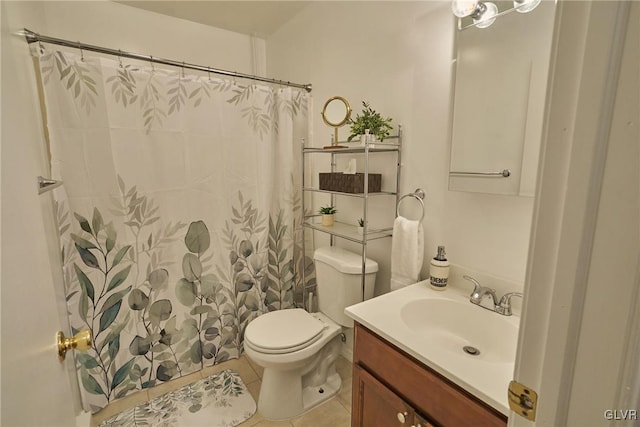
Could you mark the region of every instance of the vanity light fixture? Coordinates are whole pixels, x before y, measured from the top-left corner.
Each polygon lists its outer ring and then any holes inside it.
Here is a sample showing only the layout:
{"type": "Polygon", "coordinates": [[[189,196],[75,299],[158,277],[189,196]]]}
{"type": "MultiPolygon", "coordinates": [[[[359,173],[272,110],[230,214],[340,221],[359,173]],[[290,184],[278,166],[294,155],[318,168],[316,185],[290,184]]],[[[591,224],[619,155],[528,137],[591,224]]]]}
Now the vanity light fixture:
{"type": "Polygon", "coordinates": [[[474,0],[452,0],[452,11],[455,16],[459,18],[459,29],[463,29],[469,26],[475,26],[479,28],[486,28],[493,24],[498,16],[515,10],[521,13],[527,13],[533,10],[540,4],[542,0],[522,0],[500,1],[500,6],[493,2],[474,0]],[[463,18],[466,18],[467,24],[462,23],[463,18]]]}
{"type": "Polygon", "coordinates": [[[541,0],[513,0],[514,7],[515,7],[517,12],[522,13],[527,13],[531,11],[537,7],[541,2],[541,0]]]}
{"type": "MultiPolygon", "coordinates": [[[[476,0],[453,0],[452,5],[453,14],[459,18],[469,17],[472,18],[474,25],[480,28],[485,28],[491,25],[495,21],[498,10],[497,6],[491,2],[483,2],[476,0]]],[[[524,2],[528,0],[520,0],[524,2]]]]}
{"type": "Polygon", "coordinates": [[[498,9],[495,3],[489,2],[484,3],[479,3],[478,6],[482,6],[482,10],[480,12],[476,12],[471,16],[476,27],[481,28],[486,28],[493,24],[495,21],[498,13],[498,9]]]}
{"type": "Polygon", "coordinates": [[[476,10],[478,6],[479,2],[478,0],[452,0],[452,10],[454,15],[460,18],[472,15],[476,10]]]}

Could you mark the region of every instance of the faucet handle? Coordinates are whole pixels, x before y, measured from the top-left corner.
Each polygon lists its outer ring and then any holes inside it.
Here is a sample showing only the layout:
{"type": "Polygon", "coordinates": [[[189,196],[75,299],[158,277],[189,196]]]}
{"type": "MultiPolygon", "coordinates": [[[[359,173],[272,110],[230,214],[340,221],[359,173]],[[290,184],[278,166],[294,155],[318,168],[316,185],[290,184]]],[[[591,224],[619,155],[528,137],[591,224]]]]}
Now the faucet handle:
{"type": "Polygon", "coordinates": [[[465,280],[471,281],[474,285],[474,293],[482,287],[478,281],[474,278],[470,276],[466,275],[462,275],[465,280]]]}
{"type": "Polygon", "coordinates": [[[510,292],[503,295],[499,302],[499,306],[501,313],[508,316],[512,314],[511,303],[511,297],[523,297],[523,293],[519,292],[510,292]]]}

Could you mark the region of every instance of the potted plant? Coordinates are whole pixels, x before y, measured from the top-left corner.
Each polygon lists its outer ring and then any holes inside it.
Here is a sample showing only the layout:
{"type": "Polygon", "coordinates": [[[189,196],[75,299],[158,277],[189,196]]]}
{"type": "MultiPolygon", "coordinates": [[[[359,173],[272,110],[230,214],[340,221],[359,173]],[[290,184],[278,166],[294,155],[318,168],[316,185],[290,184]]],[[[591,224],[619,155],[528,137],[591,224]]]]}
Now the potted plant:
{"type": "Polygon", "coordinates": [[[356,137],[367,134],[367,129],[369,134],[374,136],[377,140],[382,141],[389,136],[390,132],[393,128],[390,124],[392,120],[391,118],[384,118],[382,115],[371,108],[369,103],[363,100],[362,104],[364,108],[363,108],[362,112],[356,115],[355,119],[349,119],[349,123],[351,126],[350,131],[351,133],[347,140],[350,142],[356,137]]]}
{"type": "Polygon", "coordinates": [[[322,214],[322,225],[325,226],[333,226],[334,222],[334,216],[337,211],[334,206],[325,206],[327,207],[322,207],[319,209],[319,213],[322,214]]]}
{"type": "Polygon", "coordinates": [[[363,235],[364,235],[364,226],[365,222],[363,218],[359,218],[361,219],[358,219],[358,234],[363,235]]]}

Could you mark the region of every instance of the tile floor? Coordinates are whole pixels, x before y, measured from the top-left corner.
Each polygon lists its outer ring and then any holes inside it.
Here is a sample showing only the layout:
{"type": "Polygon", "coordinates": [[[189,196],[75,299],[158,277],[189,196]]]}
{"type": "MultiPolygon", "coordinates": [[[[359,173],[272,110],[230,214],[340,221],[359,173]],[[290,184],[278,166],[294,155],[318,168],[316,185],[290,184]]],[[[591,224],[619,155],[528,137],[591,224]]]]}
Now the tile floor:
{"type": "MultiPolygon", "coordinates": [[[[113,403],[91,417],[91,427],[95,427],[101,422],[121,412],[145,402],[158,396],[226,369],[232,369],[238,372],[249,391],[257,402],[261,383],[262,369],[243,355],[241,358],[227,361],[223,363],[165,383],[150,389],[137,392],[113,403]]],[[[352,364],[341,356],[336,363],[337,370],[342,380],[342,387],[337,396],[306,413],[298,417],[285,421],[270,421],[263,418],[257,413],[239,426],[242,427],[349,427],[351,414],[351,392],[352,364]]]]}

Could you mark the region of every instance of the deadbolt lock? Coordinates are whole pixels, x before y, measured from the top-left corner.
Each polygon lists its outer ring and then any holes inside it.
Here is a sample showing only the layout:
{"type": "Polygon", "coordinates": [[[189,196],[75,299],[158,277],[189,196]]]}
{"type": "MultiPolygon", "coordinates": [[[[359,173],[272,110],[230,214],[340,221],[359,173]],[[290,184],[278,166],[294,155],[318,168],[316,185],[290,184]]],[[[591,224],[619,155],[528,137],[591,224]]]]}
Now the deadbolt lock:
{"type": "Polygon", "coordinates": [[[530,421],[534,421],[536,412],[538,396],[535,391],[515,381],[511,381],[508,390],[508,397],[509,405],[512,410],[530,421]]]}

